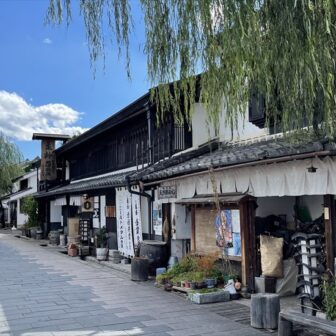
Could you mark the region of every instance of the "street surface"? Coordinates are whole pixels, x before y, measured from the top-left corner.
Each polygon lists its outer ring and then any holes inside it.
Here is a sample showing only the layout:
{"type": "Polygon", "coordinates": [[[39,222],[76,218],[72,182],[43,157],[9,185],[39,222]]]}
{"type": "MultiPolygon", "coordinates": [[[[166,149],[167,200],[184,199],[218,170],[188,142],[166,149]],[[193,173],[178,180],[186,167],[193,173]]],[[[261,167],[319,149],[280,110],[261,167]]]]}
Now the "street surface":
{"type": "Polygon", "coordinates": [[[130,275],[90,262],[82,261],[78,258],[72,258],[58,252],[52,248],[39,246],[37,242],[16,238],[10,234],[0,233],[0,336],[11,335],[34,336],[62,336],[91,335],[98,336],[136,335],[185,336],[192,335],[255,336],[264,334],[245,325],[239,324],[209,311],[206,307],[192,304],[184,298],[157,288],[148,283],[137,283],[130,281],[130,275]]]}

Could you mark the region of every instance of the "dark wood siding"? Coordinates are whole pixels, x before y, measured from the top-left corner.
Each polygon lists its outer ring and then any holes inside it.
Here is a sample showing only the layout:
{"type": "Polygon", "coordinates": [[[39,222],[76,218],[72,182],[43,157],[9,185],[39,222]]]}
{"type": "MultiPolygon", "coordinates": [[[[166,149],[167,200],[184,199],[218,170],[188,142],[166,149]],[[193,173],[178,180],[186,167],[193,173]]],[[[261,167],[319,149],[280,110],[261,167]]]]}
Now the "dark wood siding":
{"type": "Polygon", "coordinates": [[[151,124],[152,126],[151,133],[151,148],[147,140],[149,136],[147,114],[143,113],[104,133],[77,147],[72,151],[68,153],[67,158],[70,163],[70,179],[78,179],[88,177],[122,169],[137,166],[140,168],[147,164],[151,157],[152,163],[169,157],[174,154],[192,146],[192,137],[191,132],[187,126],[175,124],[172,117],[167,117],[164,123],[156,127],[153,116],[151,124]]]}

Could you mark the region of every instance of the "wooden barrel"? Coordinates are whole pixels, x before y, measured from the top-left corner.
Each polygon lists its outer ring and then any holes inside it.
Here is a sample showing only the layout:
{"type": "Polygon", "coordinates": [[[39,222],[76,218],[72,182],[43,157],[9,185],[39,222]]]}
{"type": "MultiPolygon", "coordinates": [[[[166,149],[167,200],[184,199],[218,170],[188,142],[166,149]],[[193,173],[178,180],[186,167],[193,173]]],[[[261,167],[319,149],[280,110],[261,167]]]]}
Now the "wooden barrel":
{"type": "Polygon", "coordinates": [[[58,245],[59,243],[59,239],[60,235],[59,231],[50,231],[49,236],[49,243],[52,245],[58,245]]]}
{"type": "Polygon", "coordinates": [[[148,258],[134,257],[131,262],[131,280],[136,281],[147,281],[148,279],[148,258]]]}
{"type": "Polygon", "coordinates": [[[168,254],[167,251],[167,246],[166,242],[164,242],[156,240],[145,240],[141,242],[139,256],[143,258],[147,258],[148,260],[149,274],[151,275],[155,275],[156,268],[162,267],[166,267],[167,265],[168,254]]]}

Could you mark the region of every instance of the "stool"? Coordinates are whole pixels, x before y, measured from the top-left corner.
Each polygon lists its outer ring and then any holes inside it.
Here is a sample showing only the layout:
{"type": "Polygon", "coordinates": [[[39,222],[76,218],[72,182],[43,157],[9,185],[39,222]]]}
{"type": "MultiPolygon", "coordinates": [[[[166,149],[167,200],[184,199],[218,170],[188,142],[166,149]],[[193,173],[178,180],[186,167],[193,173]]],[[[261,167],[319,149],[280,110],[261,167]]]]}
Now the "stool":
{"type": "Polygon", "coordinates": [[[278,317],[280,310],[280,302],[279,295],[277,294],[259,293],[261,294],[253,294],[251,297],[251,306],[250,310],[251,318],[251,326],[255,328],[262,329],[277,329],[278,325],[278,317]]]}

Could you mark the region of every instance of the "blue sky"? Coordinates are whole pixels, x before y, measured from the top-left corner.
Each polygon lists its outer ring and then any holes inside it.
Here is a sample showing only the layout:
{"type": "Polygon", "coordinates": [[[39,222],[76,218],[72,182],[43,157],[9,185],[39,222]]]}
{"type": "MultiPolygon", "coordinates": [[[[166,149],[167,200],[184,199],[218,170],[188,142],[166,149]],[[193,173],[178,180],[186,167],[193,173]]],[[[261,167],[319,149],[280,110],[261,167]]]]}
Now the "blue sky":
{"type": "MultiPolygon", "coordinates": [[[[0,130],[15,141],[23,153],[25,158],[33,158],[41,152],[39,142],[29,140],[33,131],[65,130],[67,133],[90,128],[130,103],[148,90],[149,84],[146,79],[146,59],[142,52],[144,36],[144,31],[139,8],[135,8],[134,16],[135,30],[131,41],[132,81],[127,80],[123,60],[118,61],[117,57],[110,52],[107,57],[105,72],[101,63],[97,64],[97,69],[95,79],[91,67],[82,18],[78,16],[77,0],[73,0],[74,4],[73,20],[70,26],[44,26],[44,19],[49,0],[0,0],[0,43],[1,47],[0,60],[0,130]]],[[[132,5],[137,6],[136,0],[132,5]]]]}

